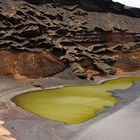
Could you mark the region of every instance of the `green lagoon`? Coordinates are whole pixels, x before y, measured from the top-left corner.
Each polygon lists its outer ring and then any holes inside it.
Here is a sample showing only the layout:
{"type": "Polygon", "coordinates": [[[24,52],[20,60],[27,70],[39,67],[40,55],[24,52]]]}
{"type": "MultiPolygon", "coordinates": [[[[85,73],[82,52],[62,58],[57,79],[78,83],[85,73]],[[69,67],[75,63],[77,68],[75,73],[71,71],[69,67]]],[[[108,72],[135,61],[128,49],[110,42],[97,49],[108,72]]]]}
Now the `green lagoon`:
{"type": "Polygon", "coordinates": [[[107,81],[99,85],[89,86],[73,86],[55,89],[51,89],[33,92],[27,93],[17,96],[12,99],[12,101],[16,103],[16,105],[26,110],[36,114],[44,118],[55,121],[63,122],[66,124],[76,124],[84,122],[96,116],[97,112],[107,109],[106,106],[111,107],[120,100],[114,97],[113,97],[110,91],[112,91],[118,89],[126,89],[132,86],[134,81],[139,81],[140,77],[124,77],[126,78],[121,78],[113,80],[107,81]]]}

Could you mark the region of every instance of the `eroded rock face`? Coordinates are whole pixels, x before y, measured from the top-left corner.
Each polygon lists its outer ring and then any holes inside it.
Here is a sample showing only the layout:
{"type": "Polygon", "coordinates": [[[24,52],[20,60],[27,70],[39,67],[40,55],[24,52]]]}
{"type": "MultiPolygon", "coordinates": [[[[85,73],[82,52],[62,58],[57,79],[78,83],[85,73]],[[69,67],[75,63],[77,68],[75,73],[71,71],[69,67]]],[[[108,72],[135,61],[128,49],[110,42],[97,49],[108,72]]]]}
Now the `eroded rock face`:
{"type": "Polygon", "coordinates": [[[57,0],[53,1],[51,0],[39,1],[38,5],[30,4],[33,2],[29,0],[24,1],[1,0],[0,7],[0,49],[7,52],[0,51],[3,54],[1,58],[5,58],[0,63],[0,74],[18,73],[30,77],[46,77],[61,72],[64,68],[71,67],[74,74],[81,78],[94,79],[94,75],[114,74],[119,71],[126,71],[139,70],[140,68],[140,29],[139,25],[140,23],[140,9],[128,7],[118,3],[115,3],[110,0],[76,0],[72,1],[62,0],[57,0]],[[31,63],[25,59],[33,56],[35,62],[31,63]],[[15,63],[8,64],[13,58],[15,63]],[[13,69],[13,64],[19,67],[13,70],[13,69]],[[7,70],[2,71],[6,64],[7,70]],[[24,66],[20,64],[24,62],[24,66]]]}
{"type": "Polygon", "coordinates": [[[0,52],[0,74],[3,75],[12,75],[16,77],[14,78],[18,78],[21,76],[25,76],[30,78],[34,78],[47,77],[63,71],[65,67],[63,63],[56,59],[56,58],[46,51],[41,52],[37,52],[15,51],[7,50],[3,50],[1,51],[0,52]]]}

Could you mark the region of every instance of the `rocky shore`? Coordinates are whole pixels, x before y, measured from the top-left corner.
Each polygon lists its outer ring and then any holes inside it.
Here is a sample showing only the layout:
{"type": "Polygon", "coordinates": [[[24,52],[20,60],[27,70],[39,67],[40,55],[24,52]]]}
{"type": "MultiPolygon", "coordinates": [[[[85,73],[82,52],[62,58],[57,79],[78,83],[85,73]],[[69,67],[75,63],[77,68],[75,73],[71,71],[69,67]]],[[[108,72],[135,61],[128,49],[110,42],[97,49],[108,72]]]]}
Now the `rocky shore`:
{"type": "MultiPolygon", "coordinates": [[[[136,118],[132,116],[132,121],[138,122],[133,124],[135,125],[139,131],[139,113],[139,103],[135,102],[135,100],[140,98],[139,91],[139,83],[135,83],[134,86],[122,93],[122,92],[118,90],[113,92],[117,97],[121,99],[119,103],[112,108],[99,114],[96,118],[79,125],[67,126],[60,122],[53,122],[39,117],[18,107],[13,103],[11,102],[11,98],[15,96],[26,92],[73,85],[92,85],[100,83],[107,80],[123,76],[140,76],[140,26],[140,9],[126,6],[111,0],[27,0],[0,0],[0,76],[0,103],[0,140],[69,140],[78,140],[82,137],[89,140],[94,138],[89,134],[92,130],[96,131],[104,122],[106,131],[110,126],[107,128],[108,117],[115,122],[116,118],[112,114],[124,108],[125,111],[119,111],[130,115],[130,114],[134,113],[136,118]],[[127,108],[127,104],[136,103],[137,107],[127,108]],[[93,129],[91,125],[95,124],[93,129]],[[104,120],[99,124],[100,120],[104,120]],[[130,109],[129,113],[127,111],[130,109]]],[[[131,126],[127,128],[131,128],[127,131],[129,132],[127,139],[134,135],[133,139],[136,140],[140,139],[137,133],[132,133],[131,126]]],[[[126,135],[126,131],[120,129],[119,134],[122,136],[126,135]]],[[[123,121],[121,123],[126,121],[123,117],[119,118],[123,121]]],[[[102,130],[105,134],[107,132],[100,129],[99,134],[102,130]]],[[[123,113],[119,114],[119,116],[123,116],[123,113]]],[[[111,133],[111,134],[114,138],[115,134],[111,133]]],[[[130,122],[126,122],[126,124],[131,124],[130,122]]]]}

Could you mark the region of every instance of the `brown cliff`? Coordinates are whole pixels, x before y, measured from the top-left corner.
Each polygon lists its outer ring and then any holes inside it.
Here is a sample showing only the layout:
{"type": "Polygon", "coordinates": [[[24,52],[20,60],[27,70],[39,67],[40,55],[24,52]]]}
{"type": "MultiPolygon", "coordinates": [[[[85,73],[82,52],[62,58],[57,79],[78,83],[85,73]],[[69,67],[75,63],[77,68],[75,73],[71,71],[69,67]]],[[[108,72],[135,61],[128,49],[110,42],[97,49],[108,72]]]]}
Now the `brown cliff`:
{"type": "Polygon", "coordinates": [[[60,0],[53,2],[50,0],[46,0],[42,5],[36,5],[20,0],[16,1],[8,0],[1,0],[0,7],[0,56],[2,61],[0,63],[0,74],[9,74],[13,75],[18,74],[29,77],[34,77],[34,78],[51,76],[62,71],[70,66],[74,73],[81,78],[93,79],[94,75],[105,74],[114,74],[117,72],[140,70],[140,26],[139,28],[140,20],[140,9],[128,7],[118,3],[115,3],[110,0],[89,0],[80,0],[72,1],[60,0]]]}

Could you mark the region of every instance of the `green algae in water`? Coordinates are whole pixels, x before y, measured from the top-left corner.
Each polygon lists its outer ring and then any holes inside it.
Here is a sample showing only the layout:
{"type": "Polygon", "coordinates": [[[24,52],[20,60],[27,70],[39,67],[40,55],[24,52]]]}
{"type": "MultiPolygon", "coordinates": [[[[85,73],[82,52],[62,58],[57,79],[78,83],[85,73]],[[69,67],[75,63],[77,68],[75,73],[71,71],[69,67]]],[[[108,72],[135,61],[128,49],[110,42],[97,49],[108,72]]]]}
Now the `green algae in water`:
{"type": "Polygon", "coordinates": [[[88,120],[96,116],[96,113],[105,109],[105,106],[112,106],[116,103],[117,103],[118,99],[112,96],[112,95],[109,91],[115,90],[118,89],[126,89],[132,86],[133,82],[135,81],[139,81],[140,77],[124,77],[126,78],[121,78],[105,82],[105,83],[99,85],[91,86],[76,86],[66,87],[58,89],[54,89],[39,91],[24,94],[17,96],[12,99],[16,104],[17,105],[26,110],[34,113],[44,118],[50,119],[50,120],[63,122],[67,124],[77,124],[88,120]]]}

